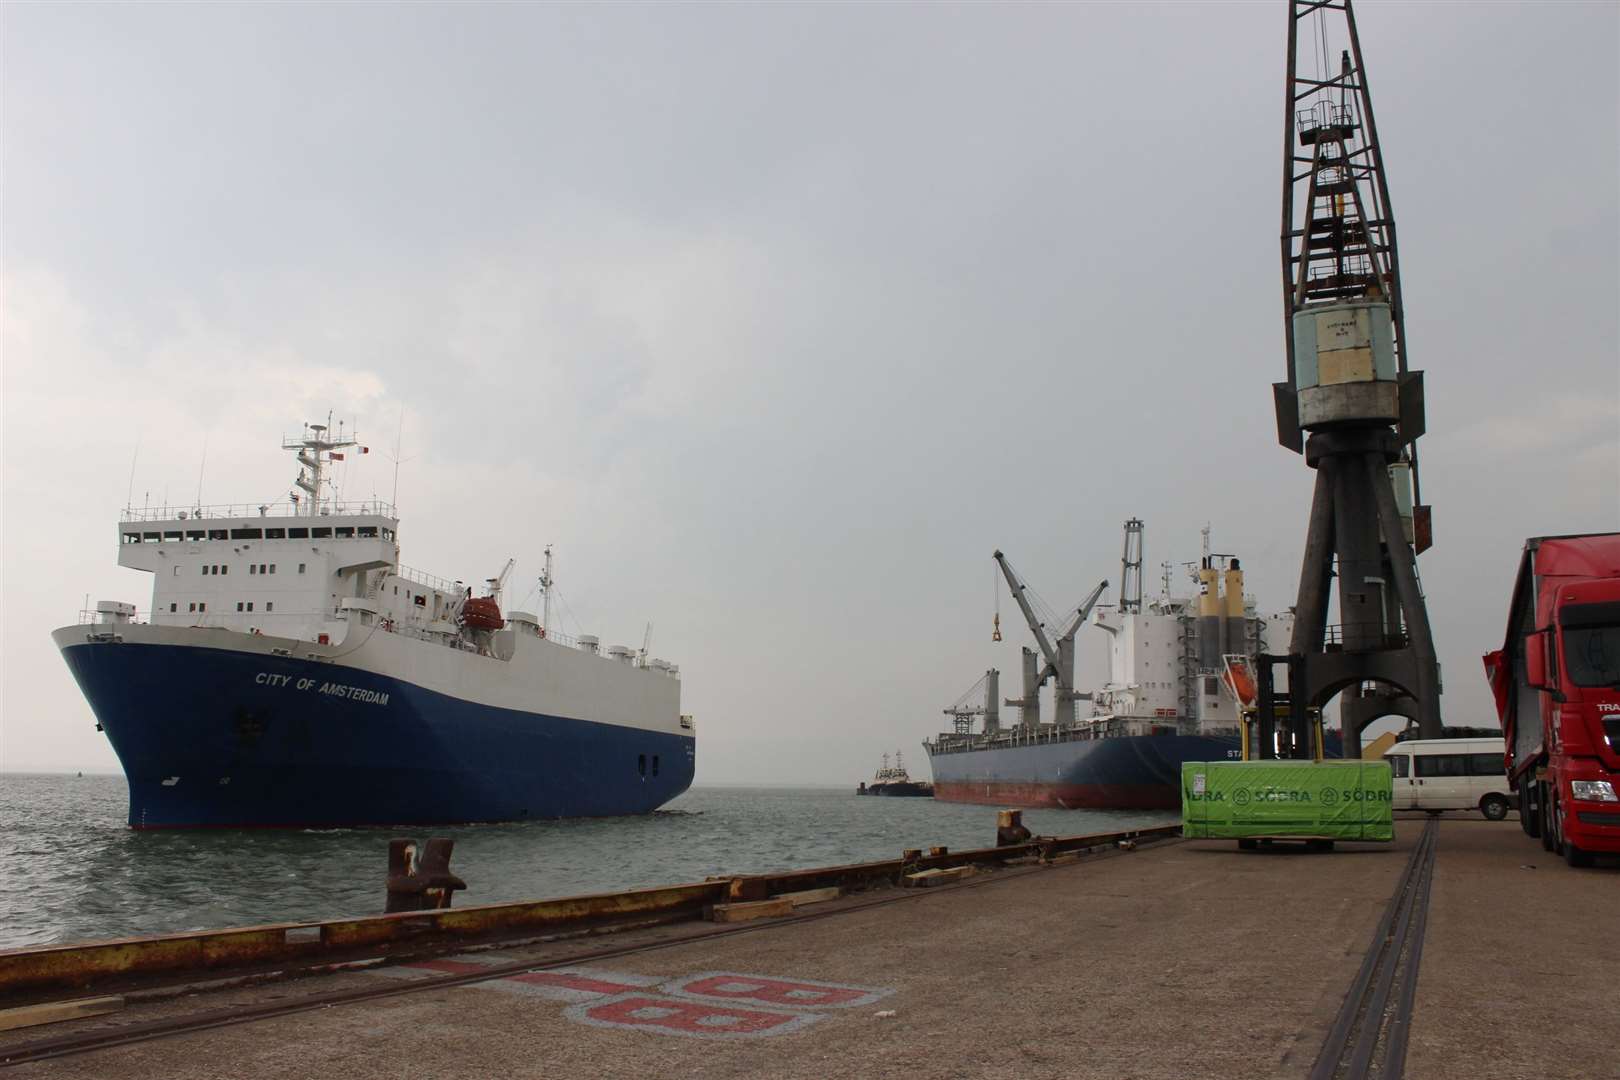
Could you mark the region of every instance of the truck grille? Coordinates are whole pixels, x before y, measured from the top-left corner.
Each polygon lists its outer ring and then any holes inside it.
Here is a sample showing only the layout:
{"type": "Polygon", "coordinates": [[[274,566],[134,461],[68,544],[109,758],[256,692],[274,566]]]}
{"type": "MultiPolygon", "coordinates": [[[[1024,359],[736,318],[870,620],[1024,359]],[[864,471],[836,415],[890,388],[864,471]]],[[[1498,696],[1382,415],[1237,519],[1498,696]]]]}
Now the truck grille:
{"type": "Polygon", "coordinates": [[[1578,811],[1576,815],[1578,821],[1583,824],[1602,826],[1620,826],[1620,813],[1608,812],[1578,811]]]}

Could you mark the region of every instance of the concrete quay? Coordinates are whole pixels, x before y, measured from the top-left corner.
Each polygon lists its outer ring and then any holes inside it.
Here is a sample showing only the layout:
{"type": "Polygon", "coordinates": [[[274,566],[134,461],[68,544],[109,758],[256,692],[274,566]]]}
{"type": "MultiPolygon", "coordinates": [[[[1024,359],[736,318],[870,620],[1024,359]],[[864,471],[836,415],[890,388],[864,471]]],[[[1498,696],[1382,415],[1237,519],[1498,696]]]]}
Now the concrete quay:
{"type": "MultiPolygon", "coordinates": [[[[694,920],[591,936],[131,1001],[118,1013],[0,1034],[0,1061],[22,1045],[215,1011],[222,1025],[15,1065],[10,1075],[25,1077],[211,1078],[268,1075],[307,1077],[843,1077],[1303,1077],[1309,1074],[1423,829],[1422,817],[1397,821],[1397,841],[1308,855],[1296,846],[1241,853],[1233,841],[1165,841],[1044,865],[1017,866],[934,888],[857,893],[801,909],[795,917],[728,926],[694,920]],[[377,988],[387,995],[239,1023],[229,1016],[314,995],[377,988]],[[432,981],[454,975],[479,980],[445,988],[432,981]]],[[[1616,1059],[1604,1025],[1570,1023],[1569,1001],[1614,977],[1613,917],[1620,908],[1620,869],[1571,870],[1508,823],[1449,817],[1441,822],[1404,1075],[1414,1078],[1612,1076],[1616,1059]]]]}

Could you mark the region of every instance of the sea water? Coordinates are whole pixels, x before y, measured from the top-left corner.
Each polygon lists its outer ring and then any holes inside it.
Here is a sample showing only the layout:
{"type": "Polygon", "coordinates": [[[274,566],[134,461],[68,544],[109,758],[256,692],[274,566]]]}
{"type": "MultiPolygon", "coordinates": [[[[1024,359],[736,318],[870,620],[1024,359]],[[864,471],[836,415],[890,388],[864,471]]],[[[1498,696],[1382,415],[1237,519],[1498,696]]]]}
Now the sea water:
{"type": "MultiPolygon", "coordinates": [[[[0,948],[274,922],[319,920],[382,912],[389,838],[447,836],[456,842],[451,867],[470,887],[455,896],[456,905],[543,898],[701,880],[708,875],[751,873],[897,858],[903,849],[944,845],[960,850],[994,844],[996,807],[937,802],[928,798],[857,797],[851,789],[697,787],[653,815],[470,826],[309,830],[132,831],[126,826],[127,792],[120,776],[0,774],[0,948]]],[[[1175,813],[1039,810],[1025,812],[1025,825],[1038,834],[1069,835],[1175,822],[1175,813]]]]}

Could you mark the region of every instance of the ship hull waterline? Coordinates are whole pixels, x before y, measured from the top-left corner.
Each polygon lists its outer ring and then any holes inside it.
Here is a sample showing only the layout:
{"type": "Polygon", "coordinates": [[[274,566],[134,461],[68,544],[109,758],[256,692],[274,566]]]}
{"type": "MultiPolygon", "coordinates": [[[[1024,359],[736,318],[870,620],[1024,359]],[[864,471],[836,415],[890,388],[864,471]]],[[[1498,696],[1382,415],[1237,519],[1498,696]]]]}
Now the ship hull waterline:
{"type": "Polygon", "coordinates": [[[1179,779],[1181,762],[1236,759],[1242,755],[1237,737],[1208,736],[1148,735],[1044,742],[931,755],[935,800],[1028,808],[1174,810],[1180,807],[1179,779]]]}
{"type": "MultiPolygon", "coordinates": [[[[1043,741],[981,749],[930,754],[935,800],[1028,808],[1148,810],[1180,810],[1180,768],[1184,762],[1240,760],[1243,754],[1238,736],[1163,734],[1043,741]]],[[[1337,732],[1326,736],[1326,756],[1339,757],[1337,732]]]]}
{"type": "Polygon", "coordinates": [[[455,824],[648,813],[688,790],[695,767],[695,738],[686,735],[485,705],[415,685],[408,680],[327,662],[192,646],[104,641],[61,645],[64,658],[122,764],[130,790],[129,825],[136,829],[215,828],[308,828],[455,824]],[[309,692],[289,695],[284,688],[307,684],[309,692]]]}

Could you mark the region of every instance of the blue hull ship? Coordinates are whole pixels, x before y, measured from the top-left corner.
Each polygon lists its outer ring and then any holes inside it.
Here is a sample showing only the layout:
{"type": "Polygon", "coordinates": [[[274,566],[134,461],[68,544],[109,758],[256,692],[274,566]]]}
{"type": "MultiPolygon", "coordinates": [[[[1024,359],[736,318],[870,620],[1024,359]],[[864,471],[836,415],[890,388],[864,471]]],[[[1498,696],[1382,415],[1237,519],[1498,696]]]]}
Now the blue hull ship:
{"type": "Polygon", "coordinates": [[[52,635],[125,772],[130,791],[129,824],[136,829],[219,827],[312,827],[443,824],[648,813],[689,788],[695,767],[695,724],[679,710],[679,668],[622,645],[602,649],[595,637],[569,638],[550,629],[551,550],[539,583],[544,615],[500,610],[499,599],[512,563],[476,597],[470,588],[399,565],[398,520],[390,505],[340,503],[325,496],[324,468],[341,448],[359,444],[312,424],[284,447],[298,451],[302,472],[288,507],[222,507],[126,511],[120,524],[120,564],[154,574],[152,610],[107,600],[52,635]]]}

